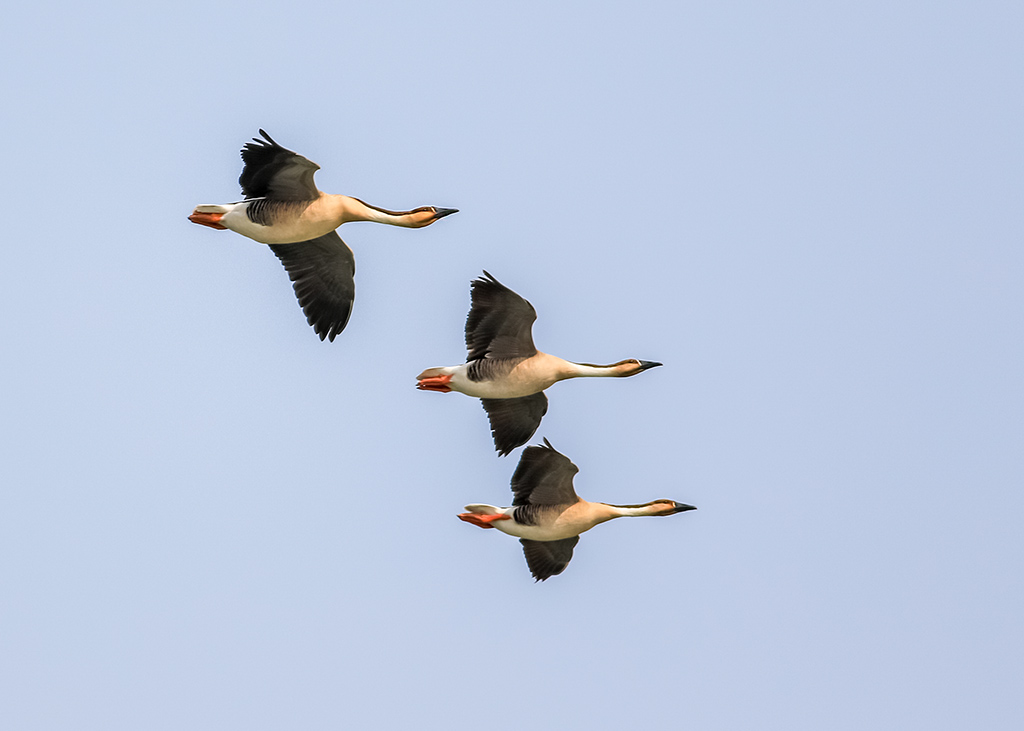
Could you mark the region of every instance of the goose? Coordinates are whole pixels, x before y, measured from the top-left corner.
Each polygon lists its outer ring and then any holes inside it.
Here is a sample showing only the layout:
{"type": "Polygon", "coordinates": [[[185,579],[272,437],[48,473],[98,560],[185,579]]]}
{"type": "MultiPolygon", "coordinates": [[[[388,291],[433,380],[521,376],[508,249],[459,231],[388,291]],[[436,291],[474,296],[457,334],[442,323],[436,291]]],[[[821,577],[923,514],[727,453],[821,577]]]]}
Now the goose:
{"type": "Polygon", "coordinates": [[[461,520],[483,528],[494,528],[520,539],[528,566],[535,581],[543,581],[564,571],[571,559],[580,534],[604,522],[621,517],[646,516],[665,516],[697,509],[693,506],[662,498],[640,505],[614,505],[583,500],[575,492],[572,481],[579,468],[568,458],[555,450],[545,438],[544,444],[525,448],[511,482],[513,497],[512,507],[499,507],[483,504],[465,505],[466,512],[457,515],[461,520]]]}
{"type": "Polygon", "coordinates": [[[264,130],[259,129],[262,139],[256,138],[242,148],[243,169],[239,181],[245,200],[233,203],[198,205],[188,219],[194,223],[220,230],[228,229],[261,243],[267,244],[284,265],[307,320],[321,340],[334,340],[344,329],[350,316],[355,294],[354,276],[355,264],[353,253],[334,230],[342,224],[355,221],[368,221],[411,228],[422,228],[458,211],[454,209],[429,206],[397,212],[375,207],[353,197],[325,193],[317,189],[313,179],[319,165],[276,143],[264,130]]]}
{"type": "Polygon", "coordinates": [[[559,380],[581,377],[629,377],[663,364],[632,358],[608,365],[575,363],[538,351],[532,339],[532,326],[537,317],[535,309],[528,301],[498,281],[485,270],[482,277],[471,281],[471,306],[465,328],[468,359],[464,365],[428,368],[417,376],[417,389],[440,392],[456,391],[480,399],[489,419],[496,450],[502,457],[524,444],[533,436],[548,408],[547,396],[542,392],[559,380]]]}

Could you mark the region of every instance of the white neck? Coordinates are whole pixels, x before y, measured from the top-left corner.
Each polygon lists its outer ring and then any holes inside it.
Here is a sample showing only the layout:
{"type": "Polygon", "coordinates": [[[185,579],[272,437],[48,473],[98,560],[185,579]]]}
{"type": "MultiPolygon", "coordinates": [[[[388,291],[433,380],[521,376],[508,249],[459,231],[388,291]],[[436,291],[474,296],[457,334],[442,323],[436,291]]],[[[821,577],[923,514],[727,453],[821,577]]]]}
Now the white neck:
{"type": "Polygon", "coordinates": [[[611,515],[608,519],[620,517],[627,517],[650,516],[659,514],[660,510],[659,506],[655,505],[647,505],[631,507],[611,505],[601,503],[610,509],[611,515]]]}
{"type": "Polygon", "coordinates": [[[583,364],[568,362],[570,374],[566,377],[618,377],[621,373],[619,366],[615,365],[609,365],[605,366],[599,365],[583,364]]]}
{"type": "Polygon", "coordinates": [[[367,221],[405,227],[416,227],[422,225],[426,216],[423,211],[413,211],[395,212],[373,207],[355,198],[342,195],[331,195],[333,206],[338,209],[342,219],[342,223],[358,221],[367,221]]]}

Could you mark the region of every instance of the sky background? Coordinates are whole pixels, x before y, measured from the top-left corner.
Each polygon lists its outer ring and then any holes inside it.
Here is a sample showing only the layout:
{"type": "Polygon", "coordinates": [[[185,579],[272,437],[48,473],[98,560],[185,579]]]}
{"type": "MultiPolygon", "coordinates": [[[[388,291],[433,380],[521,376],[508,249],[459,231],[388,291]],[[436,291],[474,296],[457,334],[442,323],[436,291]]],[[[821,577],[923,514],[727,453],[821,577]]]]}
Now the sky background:
{"type": "Polygon", "coordinates": [[[24,730],[337,729],[1018,729],[1024,726],[1024,339],[1024,10],[1014,2],[428,2],[364,3],[23,3],[7,8],[0,32],[4,219],[0,333],[0,714],[5,728],[24,730]],[[485,268],[535,305],[537,347],[571,360],[602,363],[637,357],[666,363],[634,379],[562,382],[549,390],[550,410],[539,431],[581,468],[574,484],[583,498],[619,504],[671,498],[700,508],[672,518],[615,521],[584,535],[565,574],[535,585],[515,539],[456,520],[466,502],[506,503],[519,452],[499,460],[478,401],[414,390],[422,368],[462,363],[470,281],[485,268]],[[462,212],[422,231],[359,223],[339,230],[357,256],[357,300],[348,329],[332,344],[319,342],[303,319],[282,266],[263,245],[187,222],[194,204],[238,200],[239,148],[260,129],[321,165],[317,185],[388,208],[457,207],[462,212]]]}

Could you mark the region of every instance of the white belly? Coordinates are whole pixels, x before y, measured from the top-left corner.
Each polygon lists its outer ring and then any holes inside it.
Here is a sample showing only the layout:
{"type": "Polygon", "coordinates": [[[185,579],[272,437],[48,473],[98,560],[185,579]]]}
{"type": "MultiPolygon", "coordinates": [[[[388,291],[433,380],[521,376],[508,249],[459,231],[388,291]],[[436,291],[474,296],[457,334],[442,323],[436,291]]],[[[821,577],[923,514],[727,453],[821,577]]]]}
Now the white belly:
{"type": "Polygon", "coordinates": [[[527,526],[518,524],[513,521],[495,521],[492,525],[503,533],[528,540],[545,541],[555,541],[576,536],[592,527],[588,525],[579,530],[575,530],[566,525],[540,526],[527,526]]]}
{"type": "Polygon", "coordinates": [[[242,235],[264,244],[281,244],[302,242],[322,236],[337,228],[337,224],[332,221],[303,214],[280,221],[271,226],[260,225],[250,220],[246,212],[247,203],[240,203],[232,206],[220,221],[225,227],[242,235]]]}
{"type": "MultiPolygon", "coordinates": [[[[492,525],[504,533],[529,540],[552,541],[573,537],[589,530],[606,518],[598,514],[593,504],[582,501],[569,507],[552,520],[542,520],[541,525],[520,525],[513,520],[505,521],[495,521],[492,525]]],[[[511,508],[506,511],[511,514],[511,508]]]]}
{"type": "Polygon", "coordinates": [[[518,398],[538,393],[545,390],[559,380],[556,366],[560,359],[539,352],[537,355],[519,364],[510,372],[503,377],[491,380],[477,381],[470,380],[467,375],[469,363],[455,368],[450,386],[453,390],[478,398],[518,398]]]}
{"type": "Polygon", "coordinates": [[[517,398],[531,395],[544,390],[550,384],[536,383],[512,382],[507,380],[491,381],[472,381],[463,373],[454,375],[450,384],[452,390],[477,398],[501,399],[508,398],[517,398]]]}

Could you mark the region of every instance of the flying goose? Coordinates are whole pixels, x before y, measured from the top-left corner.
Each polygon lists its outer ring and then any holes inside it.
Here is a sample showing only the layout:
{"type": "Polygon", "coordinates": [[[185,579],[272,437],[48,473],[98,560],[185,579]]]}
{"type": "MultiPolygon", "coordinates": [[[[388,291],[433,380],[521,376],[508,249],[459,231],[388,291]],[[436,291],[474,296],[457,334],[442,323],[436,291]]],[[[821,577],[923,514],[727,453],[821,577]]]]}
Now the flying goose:
{"type": "Polygon", "coordinates": [[[458,210],[424,206],[410,211],[395,212],[372,206],[352,197],[325,193],[317,189],[313,177],[319,165],[279,145],[261,128],[262,140],[255,138],[243,147],[241,154],[244,165],[239,181],[245,200],[229,204],[198,205],[189,217],[191,222],[217,229],[229,229],[269,246],[285,266],[307,320],[321,340],[333,340],[345,327],[350,316],[355,294],[354,278],[355,264],[353,253],[334,230],[346,222],[368,221],[412,228],[424,227],[458,210]]]}
{"type": "Polygon", "coordinates": [[[620,506],[582,500],[573,488],[573,478],[579,469],[567,457],[556,451],[545,438],[543,446],[530,446],[525,449],[511,481],[513,496],[512,507],[505,508],[482,504],[465,505],[466,512],[458,515],[460,519],[483,528],[495,528],[504,533],[519,537],[529,569],[536,581],[543,581],[562,572],[569,563],[580,534],[601,523],[620,517],[643,516],[664,516],[697,509],[693,506],[662,499],[639,505],[620,506]]]}
{"type": "Polygon", "coordinates": [[[533,342],[531,328],[538,315],[530,303],[484,271],[484,276],[471,282],[471,306],[465,328],[468,357],[465,365],[429,368],[417,376],[417,389],[444,392],[455,391],[481,399],[489,419],[496,449],[502,457],[527,442],[535,432],[547,410],[547,399],[543,391],[559,380],[578,377],[627,377],[661,365],[657,362],[631,359],[607,365],[573,363],[537,350],[533,342]]]}

